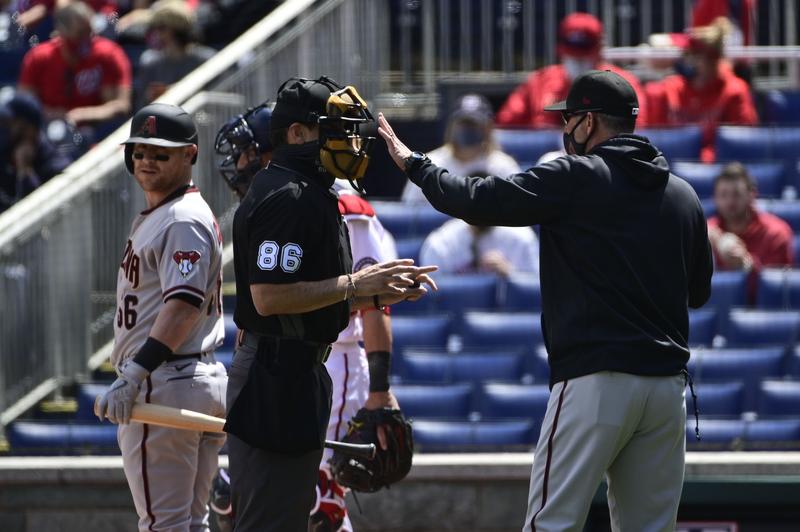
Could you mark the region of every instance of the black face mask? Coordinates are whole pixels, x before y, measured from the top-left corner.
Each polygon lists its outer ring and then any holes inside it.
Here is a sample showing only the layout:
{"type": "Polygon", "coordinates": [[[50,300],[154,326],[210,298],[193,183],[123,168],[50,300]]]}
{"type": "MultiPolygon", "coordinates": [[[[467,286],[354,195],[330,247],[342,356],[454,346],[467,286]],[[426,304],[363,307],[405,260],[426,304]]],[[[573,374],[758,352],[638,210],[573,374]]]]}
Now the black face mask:
{"type": "Polygon", "coordinates": [[[587,137],[585,141],[580,143],[575,140],[574,134],[577,128],[586,117],[588,115],[583,114],[570,133],[564,132],[563,135],[563,144],[567,154],[581,155],[585,155],[586,151],[586,146],[591,136],[591,134],[587,137]],[[570,152],[570,148],[572,148],[572,152],[570,152]]]}
{"type": "Polygon", "coordinates": [[[320,144],[318,140],[314,140],[301,144],[285,144],[274,151],[273,158],[277,164],[284,164],[290,168],[297,171],[310,178],[318,178],[325,186],[330,187],[334,181],[334,177],[325,170],[320,161],[320,144]]]}

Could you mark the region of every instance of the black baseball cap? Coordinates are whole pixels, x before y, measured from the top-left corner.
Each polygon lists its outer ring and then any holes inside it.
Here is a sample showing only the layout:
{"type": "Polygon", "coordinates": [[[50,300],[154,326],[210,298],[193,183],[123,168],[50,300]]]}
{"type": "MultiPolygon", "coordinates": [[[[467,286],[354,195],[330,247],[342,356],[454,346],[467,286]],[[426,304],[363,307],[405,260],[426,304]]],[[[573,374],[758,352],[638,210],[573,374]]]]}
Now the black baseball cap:
{"type": "Polygon", "coordinates": [[[185,110],[178,106],[168,104],[154,103],[141,108],[134,116],[131,123],[131,130],[130,137],[122,144],[147,144],[165,147],[179,147],[197,144],[198,140],[196,125],[190,116],[185,110]]]}
{"type": "Polygon", "coordinates": [[[639,103],[636,93],[630,83],[619,75],[609,70],[591,70],[575,79],[569,91],[567,99],[545,107],[544,111],[564,111],[572,113],[587,112],[599,112],[613,116],[626,117],[636,117],[639,113],[639,103]]]}
{"type": "Polygon", "coordinates": [[[327,104],[332,91],[331,85],[321,79],[313,80],[294,78],[284,83],[279,90],[276,103],[272,113],[270,127],[271,131],[289,127],[293,123],[298,122],[304,124],[317,124],[320,117],[327,115],[327,104]]]}

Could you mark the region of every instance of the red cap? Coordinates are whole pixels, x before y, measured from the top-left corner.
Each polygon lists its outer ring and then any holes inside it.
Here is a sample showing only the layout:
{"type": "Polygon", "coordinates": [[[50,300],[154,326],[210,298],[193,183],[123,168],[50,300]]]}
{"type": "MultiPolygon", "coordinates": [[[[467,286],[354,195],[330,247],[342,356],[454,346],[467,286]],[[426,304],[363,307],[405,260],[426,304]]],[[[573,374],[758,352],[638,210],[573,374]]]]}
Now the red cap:
{"type": "Polygon", "coordinates": [[[578,12],[569,15],[562,19],[559,29],[558,49],[559,55],[582,56],[591,56],[599,54],[602,43],[603,26],[600,20],[591,14],[578,12]]]}

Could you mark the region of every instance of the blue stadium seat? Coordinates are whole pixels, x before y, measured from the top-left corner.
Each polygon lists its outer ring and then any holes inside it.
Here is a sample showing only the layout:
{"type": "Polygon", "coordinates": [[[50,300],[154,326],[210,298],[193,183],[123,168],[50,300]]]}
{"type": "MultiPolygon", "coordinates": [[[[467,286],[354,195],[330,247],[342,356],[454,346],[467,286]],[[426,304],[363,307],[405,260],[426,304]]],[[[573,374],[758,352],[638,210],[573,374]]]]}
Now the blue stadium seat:
{"type": "Polygon", "coordinates": [[[437,211],[427,203],[410,205],[406,203],[391,201],[373,201],[372,204],[383,226],[397,239],[412,237],[424,237],[451,218],[446,215],[437,211]]]}
{"type": "Polygon", "coordinates": [[[222,363],[225,367],[229,372],[235,351],[222,348],[219,348],[214,354],[216,361],[222,363]]]}
{"type": "Polygon", "coordinates": [[[225,335],[221,349],[226,349],[231,350],[235,349],[236,339],[239,330],[233,320],[233,313],[227,314],[227,313],[223,315],[224,319],[225,335]]]}
{"type": "Polygon", "coordinates": [[[472,406],[473,385],[469,383],[458,383],[446,385],[392,385],[392,390],[403,410],[406,415],[413,418],[415,417],[465,419],[470,413],[472,406]]]}
{"type": "Polygon", "coordinates": [[[406,350],[403,355],[404,382],[415,383],[481,382],[486,380],[519,381],[523,374],[523,353],[519,351],[509,350],[497,352],[462,353],[456,354],[436,353],[411,350],[406,350]]]}
{"type": "Polygon", "coordinates": [[[97,396],[105,394],[108,389],[109,384],[102,384],[86,383],[78,386],[76,399],[78,407],[76,414],[75,419],[79,421],[99,421],[97,417],[94,413],[94,404],[97,396]]]}
{"type": "Polygon", "coordinates": [[[545,414],[550,394],[549,386],[545,385],[534,385],[487,383],[483,385],[480,401],[481,405],[480,412],[483,418],[519,418],[532,419],[540,425],[545,414]]]}
{"type": "Polygon", "coordinates": [[[689,311],[689,333],[688,346],[711,346],[716,335],[718,323],[717,312],[715,309],[700,309],[689,311]]]}
{"type": "Polygon", "coordinates": [[[765,309],[800,309],[800,270],[795,270],[779,269],[775,268],[762,270],[759,276],[757,298],[757,307],[765,309]]]}
{"type": "Polygon", "coordinates": [[[800,379],[800,345],[793,348],[790,352],[787,358],[786,363],[784,374],[789,377],[796,379],[800,379]]]}
{"type": "Polygon", "coordinates": [[[792,200],[774,200],[770,201],[759,202],[759,205],[766,211],[771,213],[787,222],[795,233],[800,231],[800,201],[792,200]]]}
{"type": "Polygon", "coordinates": [[[695,420],[693,416],[687,415],[686,432],[687,450],[698,451],[708,450],[713,451],[729,450],[740,448],[743,444],[746,431],[746,421],[739,419],[718,419],[701,417],[699,426],[700,430],[701,440],[697,441],[695,434],[695,420]]]}
{"type": "Polygon", "coordinates": [[[530,420],[485,421],[467,421],[461,422],[418,419],[414,422],[414,429],[415,451],[426,452],[482,451],[498,451],[510,448],[529,447],[535,444],[538,433],[536,428],[530,420]]]}
{"type": "MultiPolygon", "coordinates": [[[[676,161],[671,166],[672,172],[690,183],[700,198],[711,198],[713,194],[713,181],[719,174],[724,164],[720,163],[711,164],[698,162],[682,161],[676,161]]],[[[779,198],[783,192],[785,172],[784,164],[780,162],[763,162],[761,163],[748,163],[746,167],[757,183],[759,197],[766,198],[779,198]]]]}
{"type": "Polygon", "coordinates": [[[547,351],[545,345],[540,345],[531,358],[530,367],[531,374],[534,376],[534,382],[539,383],[549,383],[549,367],[547,351]]]}
{"type": "MultiPolygon", "coordinates": [[[[740,416],[744,410],[744,384],[740,381],[732,381],[716,383],[709,382],[697,383],[695,386],[698,399],[698,410],[701,415],[724,416],[740,416]]],[[[694,401],[688,390],[686,394],[687,410],[690,416],[694,409],[694,401]]]]}
{"type": "Polygon", "coordinates": [[[527,273],[529,274],[512,274],[507,280],[504,286],[505,290],[500,303],[500,309],[505,310],[536,312],[541,311],[541,291],[539,278],[538,274],[527,273]]]}
{"type": "Polygon", "coordinates": [[[423,306],[427,305],[428,310],[445,313],[459,313],[468,309],[492,310],[496,307],[498,284],[497,276],[493,274],[444,274],[434,277],[439,290],[430,293],[415,303],[423,306]]]}
{"type": "Polygon", "coordinates": [[[407,346],[445,348],[450,332],[451,317],[444,315],[423,315],[421,316],[393,316],[391,321],[393,338],[393,352],[402,352],[407,346]]]}
{"type": "Polygon", "coordinates": [[[747,273],[742,271],[718,271],[713,274],[711,282],[711,294],[709,300],[703,308],[715,308],[718,312],[721,327],[726,322],[729,311],[734,307],[742,306],[746,304],[747,282],[747,273]]]}
{"type": "Polygon", "coordinates": [[[513,157],[521,166],[525,170],[535,164],[538,159],[547,152],[563,149],[562,134],[561,130],[513,129],[496,129],[495,138],[502,150],[513,157]]]}
{"type": "Polygon", "coordinates": [[[787,419],[758,419],[749,422],[746,427],[745,439],[747,450],[756,451],[784,451],[800,449],[800,418],[791,418],[787,419]]]}
{"type": "Polygon", "coordinates": [[[717,129],[716,144],[716,155],[718,161],[740,161],[744,162],[765,161],[780,161],[784,163],[787,173],[784,180],[788,184],[797,185],[798,172],[797,168],[798,160],[797,146],[800,145],[800,127],[759,127],[737,126],[722,126],[717,129]]]}
{"type": "Polygon", "coordinates": [[[12,449],[15,454],[57,455],[92,454],[119,454],[117,439],[117,427],[110,423],[61,423],[26,421],[15,421],[7,427],[7,437],[12,449]]]}
{"type": "Polygon", "coordinates": [[[698,160],[700,156],[700,152],[702,133],[699,126],[692,125],[672,128],[664,128],[652,129],[646,128],[639,130],[637,128],[637,134],[647,137],[658,149],[662,151],[667,159],[671,161],[681,159],[698,160]]]}
{"type": "MultiPolygon", "coordinates": [[[[783,374],[786,351],[784,347],[767,347],[763,348],[698,350],[694,351],[689,366],[697,382],[741,380],[744,384],[744,408],[747,412],[756,410],[758,398],[758,389],[761,379],[778,377],[783,374]]],[[[700,406],[704,406],[702,394],[699,398],[700,406]]]]}
{"type": "Polygon", "coordinates": [[[409,258],[414,259],[416,265],[419,263],[419,256],[422,244],[424,241],[425,237],[422,236],[418,237],[409,237],[397,239],[395,242],[397,254],[398,258],[409,258]]]}
{"type": "Polygon", "coordinates": [[[793,239],[794,245],[794,264],[796,265],[800,265],[800,234],[796,234],[793,239]]]}
{"type": "Polygon", "coordinates": [[[540,324],[540,317],[539,313],[509,312],[465,312],[461,329],[462,343],[466,348],[496,346],[518,346],[525,347],[530,352],[536,349],[543,341],[543,337],[540,324]]]}
{"type": "Polygon", "coordinates": [[[761,383],[759,400],[758,405],[758,413],[761,415],[774,416],[800,416],[800,381],[790,381],[766,380],[761,383]]]}
{"type": "Polygon", "coordinates": [[[796,90],[772,90],[765,93],[764,103],[764,107],[760,117],[763,124],[790,125],[800,125],[800,91],[796,90]]]}
{"type": "Polygon", "coordinates": [[[710,218],[716,214],[716,206],[712,198],[707,198],[705,199],[701,199],[701,207],[706,218],[706,219],[710,218]]]}
{"type": "Polygon", "coordinates": [[[800,312],[792,311],[767,311],[734,309],[729,314],[725,337],[727,346],[732,347],[771,346],[789,346],[795,342],[800,328],[800,312]]]}

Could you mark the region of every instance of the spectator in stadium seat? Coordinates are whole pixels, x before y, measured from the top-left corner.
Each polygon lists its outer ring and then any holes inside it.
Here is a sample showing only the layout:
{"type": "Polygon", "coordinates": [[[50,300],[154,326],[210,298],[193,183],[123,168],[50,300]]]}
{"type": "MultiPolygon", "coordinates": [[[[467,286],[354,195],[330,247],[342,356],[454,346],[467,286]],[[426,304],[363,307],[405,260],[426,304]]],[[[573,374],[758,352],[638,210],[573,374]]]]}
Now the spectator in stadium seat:
{"type": "MultiPolygon", "coordinates": [[[[640,107],[637,125],[648,125],[644,94],[637,78],[626,70],[601,60],[603,29],[601,21],[589,13],[572,13],[562,20],[559,28],[557,51],[560,63],[539,69],[530,74],[527,80],[513,91],[497,114],[497,126],[522,126],[540,128],[561,128],[562,124],[557,113],[543,112],[544,107],[565,99],[574,78],[590,70],[610,70],[622,76],[632,85],[638,96],[640,107]]],[[[464,175],[453,170],[459,175],[464,175]]]]}
{"type": "Polygon", "coordinates": [[[452,219],[430,233],[423,243],[420,253],[420,261],[424,264],[438,264],[440,273],[496,273],[503,276],[516,272],[538,272],[539,258],[537,236],[530,227],[504,227],[471,225],[459,219],[452,219]]]}
{"type": "Polygon", "coordinates": [[[27,195],[44,182],[63,170],[72,161],[64,154],[59,152],[47,138],[42,129],[44,122],[41,107],[34,97],[25,93],[19,93],[0,108],[0,130],[3,137],[0,141],[0,213],[27,195]]]}
{"type": "Polygon", "coordinates": [[[754,125],[759,122],[750,89],[746,82],[735,75],[729,63],[723,60],[723,41],[730,24],[725,18],[719,17],[712,26],[692,28],[688,31],[683,58],[676,65],[677,74],[646,85],[647,104],[649,111],[649,124],[654,126],[667,125],[700,124],[703,128],[701,159],[705,162],[713,162],[715,158],[714,144],[717,127],[722,124],[754,125]]]}
{"type": "Polygon", "coordinates": [[[193,12],[183,0],[161,0],[152,6],[152,14],[148,25],[147,40],[149,48],[142,55],[134,84],[136,88],[135,105],[137,109],[151,102],[163,94],[167,89],[216,53],[214,49],[197,44],[196,26],[193,12]]]}
{"type": "Polygon", "coordinates": [[[714,182],[714,201],[717,214],[708,220],[709,237],[714,253],[717,268],[725,270],[744,270],[753,272],[748,289],[748,298],[751,303],[755,301],[755,292],[757,284],[757,274],[761,268],[769,266],[792,266],[794,258],[793,239],[793,231],[785,221],[774,215],[757,210],[756,203],[757,190],[755,182],[741,163],[735,162],[725,166],[714,182]]]}
{"type": "Polygon", "coordinates": [[[82,2],[72,2],[55,11],[55,25],[58,36],[31,49],[23,59],[19,88],[37,96],[42,103],[47,118],[63,118],[68,122],[78,126],[91,137],[94,129],[102,127],[103,123],[126,116],[130,110],[131,76],[131,65],[123,50],[113,41],[93,35],[91,23],[94,13],[88,5],[82,2]]]}
{"type": "MultiPolygon", "coordinates": [[[[493,137],[494,126],[491,105],[485,97],[477,94],[465,94],[458,99],[449,117],[445,135],[445,144],[429,153],[431,160],[459,175],[473,175],[480,174],[504,176],[519,172],[520,168],[514,159],[499,148],[493,137]]],[[[419,188],[411,183],[407,183],[402,195],[402,201],[428,203],[419,188]]]]}
{"type": "MultiPolygon", "coordinates": [[[[76,0],[30,0],[27,4],[27,8],[18,16],[17,23],[22,26],[29,29],[34,28],[49,15],[51,15],[54,11],[74,2],[76,0]]],[[[111,15],[117,12],[117,2],[114,0],[86,0],[86,3],[96,12],[106,15],[111,15]]]]}

